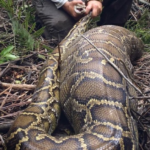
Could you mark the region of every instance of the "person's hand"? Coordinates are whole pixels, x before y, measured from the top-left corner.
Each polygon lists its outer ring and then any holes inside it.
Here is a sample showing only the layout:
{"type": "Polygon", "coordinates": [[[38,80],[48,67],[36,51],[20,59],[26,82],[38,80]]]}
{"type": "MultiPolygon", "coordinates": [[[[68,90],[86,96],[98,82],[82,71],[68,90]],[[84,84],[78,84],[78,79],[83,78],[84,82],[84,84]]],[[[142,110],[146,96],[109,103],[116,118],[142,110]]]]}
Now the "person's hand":
{"type": "Polygon", "coordinates": [[[102,10],[102,3],[100,1],[92,0],[88,2],[87,5],[86,10],[86,14],[89,14],[90,11],[92,11],[92,17],[95,17],[101,14],[102,10]]]}
{"type": "Polygon", "coordinates": [[[75,5],[80,4],[81,4],[85,3],[80,0],[74,0],[72,1],[67,1],[62,7],[66,12],[72,16],[75,20],[79,20],[83,15],[84,14],[80,14],[76,13],[74,9],[75,5]]]}

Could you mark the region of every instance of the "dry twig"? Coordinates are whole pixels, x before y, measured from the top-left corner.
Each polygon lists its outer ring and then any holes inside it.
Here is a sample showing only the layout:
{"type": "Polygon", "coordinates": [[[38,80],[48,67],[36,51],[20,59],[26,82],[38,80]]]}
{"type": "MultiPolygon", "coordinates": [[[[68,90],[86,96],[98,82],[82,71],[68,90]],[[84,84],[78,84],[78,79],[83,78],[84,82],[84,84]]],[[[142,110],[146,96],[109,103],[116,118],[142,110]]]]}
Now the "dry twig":
{"type": "Polygon", "coordinates": [[[0,82],[0,86],[8,88],[8,87],[12,87],[13,89],[20,90],[29,90],[27,91],[31,90],[34,90],[36,86],[36,85],[20,84],[12,84],[8,83],[0,82]]]}

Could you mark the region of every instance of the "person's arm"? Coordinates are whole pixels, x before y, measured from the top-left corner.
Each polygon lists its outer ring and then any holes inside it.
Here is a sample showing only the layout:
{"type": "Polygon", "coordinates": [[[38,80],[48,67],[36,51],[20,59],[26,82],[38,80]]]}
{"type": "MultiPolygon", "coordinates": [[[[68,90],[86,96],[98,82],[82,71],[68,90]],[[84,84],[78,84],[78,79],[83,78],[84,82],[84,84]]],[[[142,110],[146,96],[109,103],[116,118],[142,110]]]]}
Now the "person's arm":
{"type": "Polygon", "coordinates": [[[67,1],[68,3],[68,0],[52,0],[50,1],[54,2],[55,5],[58,9],[63,6],[67,1]]]}
{"type": "MultiPolygon", "coordinates": [[[[101,14],[102,10],[102,4],[103,0],[89,0],[85,3],[87,4],[85,15],[88,14],[89,14],[90,11],[92,11],[92,17],[95,17],[101,14]]],[[[80,4],[84,3],[80,0],[76,0],[69,2],[69,1],[65,3],[62,7],[65,11],[69,13],[72,17],[76,19],[80,19],[83,15],[82,13],[82,15],[78,14],[74,11],[74,7],[76,4],[80,4]]]]}
{"type": "MultiPolygon", "coordinates": [[[[60,7],[62,8],[76,20],[80,19],[83,15],[84,14],[77,14],[74,9],[74,6],[78,4],[82,4],[85,3],[81,0],[75,0],[71,1],[65,0],[52,0],[55,4],[57,8],[61,8],[60,7]]],[[[87,0],[86,3],[87,4],[86,11],[84,15],[88,14],[91,10],[92,12],[92,17],[96,17],[97,16],[101,13],[102,9],[102,1],[104,0],[87,0]]]]}
{"type": "Polygon", "coordinates": [[[95,17],[101,14],[102,10],[102,4],[103,0],[88,0],[86,10],[86,14],[89,14],[90,11],[92,11],[92,17],[95,17]]]}
{"type": "Polygon", "coordinates": [[[84,2],[80,0],[72,0],[74,1],[69,1],[65,3],[62,7],[65,11],[69,13],[73,18],[78,19],[82,17],[84,15],[82,14],[77,14],[74,9],[74,7],[78,4],[84,4],[84,2]]]}

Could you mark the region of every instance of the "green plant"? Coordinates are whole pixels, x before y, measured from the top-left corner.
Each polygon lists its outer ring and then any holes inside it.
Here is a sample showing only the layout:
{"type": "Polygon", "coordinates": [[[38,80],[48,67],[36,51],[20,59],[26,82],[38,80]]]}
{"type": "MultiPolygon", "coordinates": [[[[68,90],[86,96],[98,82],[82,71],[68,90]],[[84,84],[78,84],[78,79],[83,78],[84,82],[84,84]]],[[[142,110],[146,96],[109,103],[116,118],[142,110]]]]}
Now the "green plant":
{"type": "Polygon", "coordinates": [[[5,26],[9,28],[7,31],[0,31],[0,49],[6,49],[3,47],[7,47],[9,45],[8,44],[13,46],[14,47],[11,51],[10,53],[14,52],[15,53],[20,56],[22,56],[26,55],[29,51],[38,50],[42,42],[39,39],[39,38],[42,34],[44,30],[44,27],[38,30],[36,30],[36,25],[35,20],[34,9],[28,4],[29,0],[25,1],[26,0],[21,1],[15,0],[0,0],[0,9],[6,10],[7,14],[8,14],[7,21],[12,26],[5,26]]]}
{"type": "Polygon", "coordinates": [[[5,1],[6,0],[0,0],[0,5],[3,9],[4,7],[7,12],[10,17],[13,13],[14,14],[13,4],[13,0],[9,0],[5,1]]]}
{"type": "Polygon", "coordinates": [[[0,64],[5,62],[9,60],[14,60],[18,58],[20,56],[17,56],[11,53],[11,52],[14,48],[14,46],[9,46],[7,47],[0,52],[0,64]]]}

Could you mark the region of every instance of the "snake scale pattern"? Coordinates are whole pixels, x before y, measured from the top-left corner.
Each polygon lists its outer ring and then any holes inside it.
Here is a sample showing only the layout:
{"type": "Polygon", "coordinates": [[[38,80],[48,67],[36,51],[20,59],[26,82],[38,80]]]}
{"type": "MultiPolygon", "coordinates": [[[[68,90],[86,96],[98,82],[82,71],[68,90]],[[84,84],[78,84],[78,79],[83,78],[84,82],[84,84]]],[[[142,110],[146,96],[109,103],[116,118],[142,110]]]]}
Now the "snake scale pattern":
{"type": "Polygon", "coordinates": [[[86,31],[86,27],[90,21],[90,16],[86,16],[79,21],[73,28],[67,36],[53,52],[49,57],[41,71],[38,84],[33,96],[33,102],[17,117],[8,134],[7,143],[7,149],[10,150],[138,150],[138,135],[136,123],[131,114],[131,109],[137,110],[137,100],[129,100],[129,96],[134,97],[137,95],[136,91],[114,68],[108,61],[106,61],[99,51],[94,48],[86,39],[81,36],[82,34],[87,38],[101,51],[108,57],[110,61],[117,65],[127,78],[131,78],[133,68],[131,62],[141,56],[143,47],[142,42],[132,33],[126,29],[121,27],[108,25],[99,27],[86,31]],[[76,134],[74,135],[62,137],[57,137],[51,136],[57,125],[61,112],[62,109],[73,128],[76,134]]]}

